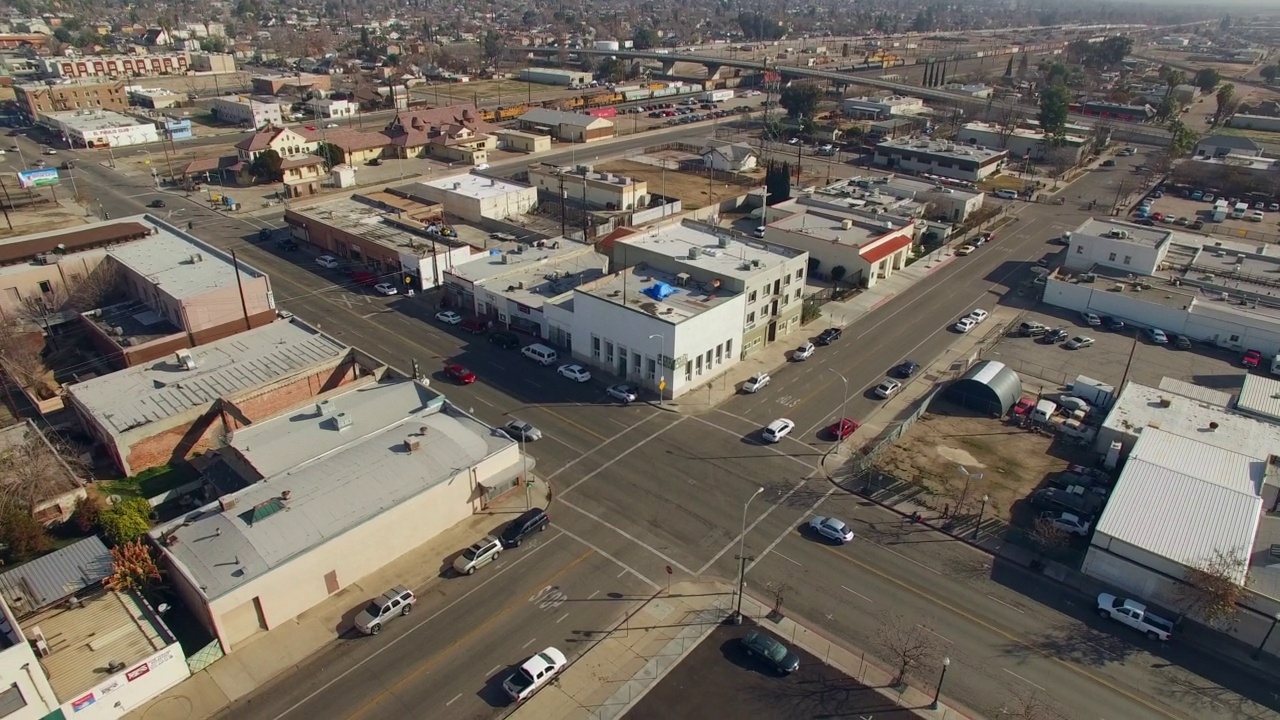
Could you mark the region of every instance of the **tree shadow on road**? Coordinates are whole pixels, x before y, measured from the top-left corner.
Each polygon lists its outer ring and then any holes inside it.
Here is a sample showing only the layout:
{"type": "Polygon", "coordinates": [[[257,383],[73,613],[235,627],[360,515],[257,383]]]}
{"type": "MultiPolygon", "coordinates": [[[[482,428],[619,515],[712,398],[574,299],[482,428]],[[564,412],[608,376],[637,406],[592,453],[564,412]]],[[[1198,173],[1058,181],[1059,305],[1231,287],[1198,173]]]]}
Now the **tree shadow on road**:
{"type": "Polygon", "coordinates": [[[1030,637],[1026,642],[1015,642],[1007,644],[1004,649],[1006,654],[1013,657],[1026,658],[1043,655],[1082,666],[1098,668],[1114,663],[1122,663],[1142,650],[1119,636],[1095,631],[1091,628],[1057,627],[1030,637]]]}

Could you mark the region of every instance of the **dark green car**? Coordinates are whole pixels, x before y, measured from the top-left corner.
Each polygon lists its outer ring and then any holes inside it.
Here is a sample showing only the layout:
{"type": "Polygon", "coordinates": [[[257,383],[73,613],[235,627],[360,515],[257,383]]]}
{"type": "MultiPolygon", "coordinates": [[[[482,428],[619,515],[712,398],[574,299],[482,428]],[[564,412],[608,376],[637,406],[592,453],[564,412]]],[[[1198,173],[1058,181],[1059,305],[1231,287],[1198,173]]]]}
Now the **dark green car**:
{"type": "Polygon", "coordinates": [[[799,666],[799,658],[784,645],[770,636],[759,631],[751,630],[742,639],[743,646],[749,654],[758,657],[766,662],[780,673],[788,674],[797,670],[799,666]]]}

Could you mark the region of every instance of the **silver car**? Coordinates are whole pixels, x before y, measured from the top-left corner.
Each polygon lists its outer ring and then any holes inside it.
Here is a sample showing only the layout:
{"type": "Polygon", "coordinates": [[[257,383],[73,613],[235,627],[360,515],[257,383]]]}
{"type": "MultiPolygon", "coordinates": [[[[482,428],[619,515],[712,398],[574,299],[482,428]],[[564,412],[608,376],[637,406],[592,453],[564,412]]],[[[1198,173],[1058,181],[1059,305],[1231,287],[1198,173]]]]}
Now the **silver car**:
{"type": "Polygon", "coordinates": [[[499,540],[491,536],[487,536],[463,551],[453,562],[453,567],[459,574],[472,575],[478,569],[498,559],[503,546],[499,540]]]}
{"type": "Polygon", "coordinates": [[[634,386],[623,384],[619,384],[608,387],[607,391],[608,395],[624,403],[629,403],[635,401],[638,396],[638,389],[634,386]]]}
{"type": "Polygon", "coordinates": [[[526,422],[518,420],[512,420],[505,424],[500,430],[513,440],[520,441],[535,441],[542,438],[542,434],[540,430],[526,422]]]}
{"type": "Polygon", "coordinates": [[[836,543],[842,544],[852,541],[854,537],[854,533],[844,521],[833,517],[815,517],[810,521],[809,526],[812,531],[821,536],[836,543]]]}
{"type": "Polygon", "coordinates": [[[413,606],[416,602],[416,597],[411,591],[400,585],[389,590],[381,596],[374,600],[354,618],[354,625],[357,630],[366,635],[375,635],[381,632],[383,625],[400,617],[410,614],[413,606]]]}

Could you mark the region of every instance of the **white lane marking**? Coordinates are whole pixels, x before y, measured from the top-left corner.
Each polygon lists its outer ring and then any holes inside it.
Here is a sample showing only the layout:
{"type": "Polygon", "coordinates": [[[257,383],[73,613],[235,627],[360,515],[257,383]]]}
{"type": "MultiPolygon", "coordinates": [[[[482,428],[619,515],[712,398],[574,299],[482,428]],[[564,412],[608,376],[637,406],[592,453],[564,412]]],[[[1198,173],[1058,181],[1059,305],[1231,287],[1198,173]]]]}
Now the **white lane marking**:
{"type": "Polygon", "coordinates": [[[614,577],[619,578],[620,578],[625,575],[629,572],[627,569],[623,569],[617,576],[614,577]]]}
{"type": "MultiPolygon", "coordinates": [[[[782,451],[770,444],[756,443],[757,446],[768,450],[772,453],[800,464],[810,470],[816,471],[818,468],[814,465],[782,451]]],[[[687,416],[710,427],[737,438],[742,438],[743,434],[739,432],[727,429],[697,416],[687,416]]],[[[794,438],[787,438],[809,449],[813,449],[810,446],[794,438]]]]}
{"type": "MultiPolygon", "coordinates": [[[[683,421],[688,416],[682,416],[675,421],[640,441],[640,442],[615,456],[599,468],[586,475],[563,490],[559,491],[558,495],[562,497],[580,485],[614,464],[627,455],[651,441],[659,435],[683,421]]],[[[602,447],[662,411],[656,411],[650,415],[623,431],[605,441],[581,457],[571,462],[548,476],[545,480],[549,481],[561,472],[602,447]]]]}
{"type": "MultiPolygon", "coordinates": [[[[568,534],[558,530],[557,534],[546,541],[538,544],[509,565],[492,574],[485,580],[451,602],[425,618],[405,632],[392,639],[371,654],[312,692],[276,716],[273,720],[280,720],[317,696],[343,680],[351,674],[398,643],[412,636],[414,632],[496,580],[503,574],[547,546],[561,536],[568,534]]],[[[418,591],[420,597],[424,594],[418,591]]],[[[417,589],[420,591],[425,585],[417,589]]]]}
{"type": "Polygon", "coordinates": [[[842,585],[841,587],[848,592],[868,602],[872,602],[874,604],[871,599],[847,587],[842,585]]]}
{"type": "Polygon", "coordinates": [[[587,597],[587,601],[592,599],[597,595],[598,595],[600,591],[598,590],[597,590],[587,597]]]}
{"type": "Polygon", "coordinates": [[[530,385],[534,387],[539,389],[543,389],[543,386],[536,382],[531,380],[527,380],[526,382],[530,385]]]}
{"type": "Polygon", "coordinates": [[[558,624],[569,617],[569,613],[566,612],[565,614],[558,619],[557,618],[556,624],[558,624]]]}
{"type": "Polygon", "coordinates": [[[492,676],[492,675],[504,666],[500,664],[496,665],[492,668],[486,673],[486,677],[492,676]]]}
{"type": "Polygon", "coordinates": [[[526,642],[522,647],[521,650],[526,649],[536,641],[536,638],[532,638],[526,642]]]}
{"type": "Polygon", "coordinates": [[[1023,610],[989,594],[988,593],[987,597],[998,603],[1016,611],[1020,613],[1025,614],[1023,610]]]}
{"type": "Polygon", "coordinates": [[[774,554],[800,567],[803,567],[802,564],[780,552],[775,552],[774,554]]]}
{"type": "Polygon", "coordinates": [[[595,515],[563,499],[563,491],[557,503],[580,513],[630,540],[638,546],[647,550],[662,559],[667,563],[689,575],[696,575],[692,571],[673,559],[625,531],[595,515]]]}
{"type": "Polygon", "coordinates": [[[929,633],[934,635],[939,638],[948,643],[952,643],[952,641],[947,638],[926,625],[921,624],[917,625],[922,629],[929,633]]]}
{"type": "Polygon", "coordinates": [[[560,532],[574,540],[588,547],[598,554],[623,568],[623,572],[629,572],[655,590],[661,589],[658,585],[642,574],[638,571],[615,558],[592,543],[580,537],[575,534],[561,528],[560,532]]]}
{"type": "MultiPolygon", "coordinates": [[[[793,532],[794,528],[787,528],[773,541],[748,565],[746,569],[749,571],[757,564],[785,538],[793,532]]],[[[826,500],[836,491],[836,487],[832,487],[814,502],[801,516],[801,520],[810,515],[826,500]]]]}
{"type": "MultiPolygon", "coordinates": [[[[816,469],[815,471],[793,486],[776,502],[772,504],[756,519],[746,528],[746,532],[750,532],[775,510],[787,504],[787,500],[800,488],[817,475],[816,469]]],[[[704,573],[727,552],[739,544],[742,536],[740,535],[728,543],[705,564],[699,570],[697,574],[700,576],[704,573]]]]}
{"type": "Polygon", "coordinates": [[[1045,689],[1037,684],[1032,682],[1024,677],[1007,669],[1003,669],[1008,673],[1014,677],[1042,691],[1045,691],[1045,689]]]}
{"type": "Polygon", "coordinates": [[[492,408],[497,409],[494,404],[477,395],[475,399],[484,404],[492,408]]]}
{"type": "Polygon", "coordinates": [[[883,545],[878,545],[883,549],[907,561],[936,574],[941,575],[942,573],[937,570],[911,558],[895,551],[888,547],[883,545]]]}
{"type": "Polygon", "coordinates": [[[446,703],[446,707],[450,706],[455,702],[462,697],[462,693],[460,693],[446,703]]]}

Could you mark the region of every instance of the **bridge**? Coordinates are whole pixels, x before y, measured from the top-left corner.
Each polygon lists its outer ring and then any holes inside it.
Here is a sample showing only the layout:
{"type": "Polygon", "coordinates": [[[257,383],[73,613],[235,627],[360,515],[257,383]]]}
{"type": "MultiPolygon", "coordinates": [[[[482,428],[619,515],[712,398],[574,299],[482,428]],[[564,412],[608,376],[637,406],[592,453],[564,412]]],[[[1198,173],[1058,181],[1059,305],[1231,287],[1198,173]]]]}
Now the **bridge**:
{"type": "MultiPolygon", "coordinates": [[[[885,89],[900,95],[909,95],[937,102],[944,102],[967,108],[1009,110],[1033,119],[1038,116],[1038,107],[1008,101],[982,100],[936,88],[925,88],[847,72],[771,64],[766,61],[745,60],[687,53],[663,53],[639,50],[576,48],[569,52],[580,55],[607,56],[638,61],[655,61],[661,64],[663,74],[671,75],[677,62],[700,64],[706,68],[708,80],[718,79],[723,68],[750,70],[760,73],[767,71],[778,72],[783,77],[824,80],[840,86],[859,85],[885,89]]],[[[1169,132],[1160,126],[1112,120],[1114,138],[1125,141],[1168,146],[1170,139],[1169,132]]],[[[558,55],[560,48],[528,48],[531,55],[558,55]]],[[[1092,125],[1097,118],[1073,113],[1070,118],[1073,122],[1092,125]]]]}

